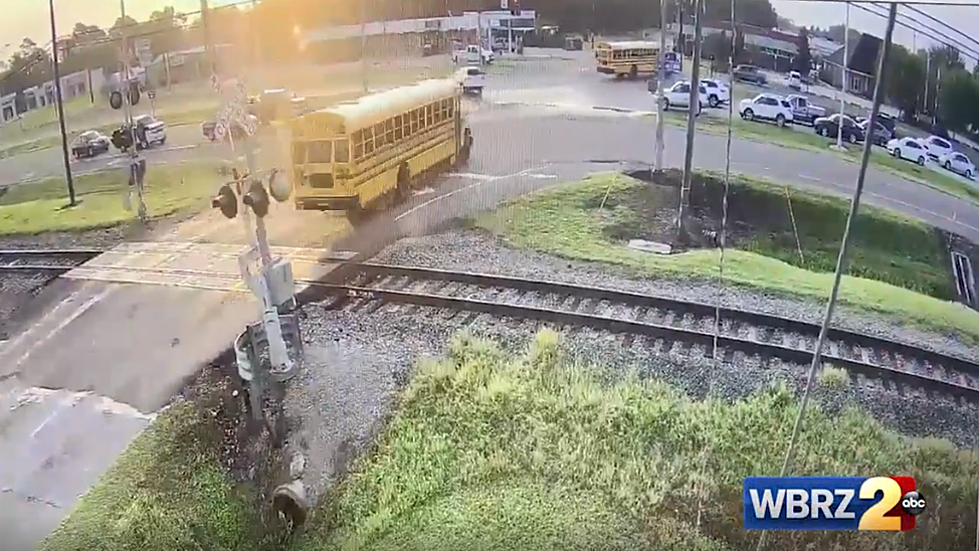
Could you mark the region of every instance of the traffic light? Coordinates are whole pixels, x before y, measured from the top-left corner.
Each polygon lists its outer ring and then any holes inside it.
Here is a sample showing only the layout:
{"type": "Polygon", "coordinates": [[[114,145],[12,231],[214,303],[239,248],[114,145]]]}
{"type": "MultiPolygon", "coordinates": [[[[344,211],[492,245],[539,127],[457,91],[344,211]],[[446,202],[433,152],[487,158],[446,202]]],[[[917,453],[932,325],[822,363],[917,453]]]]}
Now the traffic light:
{"type": "Polygon", "coordinates": [[[292,189],[289,181],[285,178],[278,178],[278,170],[273,169],[269,177],[269,191],[273,199],[281,203],[286,201],[290,198],[292,189]]]}
{"type": "Polygon", "coordinates": [[[238,206],[238,201],[234,191],[229,184],[225,184],[220,188],[218,193],[212,200],[212,207],[220,209],[221,213],[227,218],[232,219],[237,216],[238,206]]]}
{"type": "Polygon", "coordinates": [[[252,209],[255,214],[260,218],[265,217],[268,213],[270,204],[269,195],[264,186],[260,180],[253,180],[243,198],[243,203],[252,209]]]}

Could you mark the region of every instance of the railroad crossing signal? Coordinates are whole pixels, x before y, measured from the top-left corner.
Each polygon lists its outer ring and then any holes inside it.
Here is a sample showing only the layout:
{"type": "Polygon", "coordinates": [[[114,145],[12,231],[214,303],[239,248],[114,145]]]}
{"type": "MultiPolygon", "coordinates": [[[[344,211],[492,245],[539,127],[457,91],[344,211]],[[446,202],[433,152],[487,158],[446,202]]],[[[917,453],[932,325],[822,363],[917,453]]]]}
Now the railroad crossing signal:
{"type": "Polygon", "coordinates": [[[213,208],[219,209],[226,218],[232,219],[238,216],[238,194],[242,193],[241,202],[253,211],[257,217],[262,218],[268,215],[271,202],[270,198],[280,203],[288,200],[291,195],[291,188],[287,182],[277,177],[279,172],[275,169],[271,169],[266,182],[260,177],[250,177],[248,173],[240,174],[237,169],[233,169],[233,181],[222,186],[211,202],[213,208]]]}

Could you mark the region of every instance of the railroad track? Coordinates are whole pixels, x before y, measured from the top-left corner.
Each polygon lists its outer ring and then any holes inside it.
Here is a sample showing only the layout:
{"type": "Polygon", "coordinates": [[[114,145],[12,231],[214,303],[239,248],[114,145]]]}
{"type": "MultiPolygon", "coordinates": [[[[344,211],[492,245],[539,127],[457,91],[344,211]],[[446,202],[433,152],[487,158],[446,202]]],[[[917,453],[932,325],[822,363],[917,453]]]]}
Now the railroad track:
{"type": "Polygon", "coordinates": [[[38,249],[36,250],[0,250],[0,278],[4,273],[38,274],[50,277],[55,277],[83,264],[104,252],[99,250],[69,249],[65,250],[49,249],[38,249]]]}
{"type": "MultiPolygon", "coordinates": [[[[345,265],[345,283],[315,283],[321,291],[339,297],[336,307],[349,306],[372,313],[388,302],[547,322],[559,326],[586,327],[626,335],[627,345],[638,336],[670,350],[678,345],[689,349],[688,353],[710,354],[714,340],[715,305],[678,301],[629,292],[536,280],[404,266],[352,262],[345,265]]],[[[979,399],[979,365],[969,360],[861,333],[831,328],[823,352],[823,362],[845,368],[855,375],[974,400],[979,399]]],[[[776,316],[721,308],[721,330],[716,342],[726,361],[731,361],[737,353],[764,358],[775,358],[791,363],[809,365],[820,325],[776,316]]]]}

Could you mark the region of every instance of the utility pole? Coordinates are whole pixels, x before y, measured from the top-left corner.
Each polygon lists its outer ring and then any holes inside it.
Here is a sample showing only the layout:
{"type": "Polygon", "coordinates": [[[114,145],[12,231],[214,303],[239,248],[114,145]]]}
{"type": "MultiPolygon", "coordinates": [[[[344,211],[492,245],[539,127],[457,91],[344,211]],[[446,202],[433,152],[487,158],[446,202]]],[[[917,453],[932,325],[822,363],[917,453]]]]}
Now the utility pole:
{"type": "Polygon", "coordinates": [[[54,0],[49,0],[50,20],[50,25],[52,44],[52,55],[57,109],[62,145],[63,160],[67,186],[69,195],[69,206],[73,207],[77,205],[72,172],[70,164],[70,159],[63,104],[62,89],[60,78],[57,35],[55,17],[54,0]]]}
{"type": "Polygon", "coordinates": [[[844,48],[844,53],[842,63],[842,78],[840,102],[840,114],[841,120],[839,120],[836,147],[839,149],[844,149],[843,144],[843,124],[842,117],[845,116],[845,96],[848,78],[848,64],[849,60],[848,51],[850,26],[849,25],[850,5],[848,1],[846,4],[844,48]]]}
{"type": "Polygon", "coordinates": [[[138,205],[138,216],[142,222],[146,221],[147,215],[144,197],[143,178],[137,175],[140,163],[137,148],[137,131],[133,123],[132,110],[132,83],[130,73],[130,54],[127,35],[128,25],[126,21],[125,0],[120,0],[120,8],[122,21],[121,32],[121,52],[122,68],[119,79],[125,80],[121,87],[125,121],[130,133],[130,145],[128,149],[129,161],[129,181],[136,188],[138,205]]]}
{"type": "Polygon", "coordinates": [[[661,27],[659,44],[658,69],[659,80],[658,85],[657,119],[656,136],[655,163],[654,167],[656,172],[660,172],[664,169],[665,139],[664,133],[665,117],[664,106],[663,102],[666,76],[665,64],[667,25],[667,0],[660,0],[660,17],[661,27]]]}
{"type": "Polygon", "coordinates": [[[692,166],[694,147],[696,119],[700,111],[700,99],[699,95],[703,10],[703,0],[696,0],[694,11],[695,20],[693,52],[690,87],[685,156],[679,202],[677,223],[678,237],[681,241],[685,238],[685,230],[683,224],[683,218],[685,206],[692,183],[692,166]]]}

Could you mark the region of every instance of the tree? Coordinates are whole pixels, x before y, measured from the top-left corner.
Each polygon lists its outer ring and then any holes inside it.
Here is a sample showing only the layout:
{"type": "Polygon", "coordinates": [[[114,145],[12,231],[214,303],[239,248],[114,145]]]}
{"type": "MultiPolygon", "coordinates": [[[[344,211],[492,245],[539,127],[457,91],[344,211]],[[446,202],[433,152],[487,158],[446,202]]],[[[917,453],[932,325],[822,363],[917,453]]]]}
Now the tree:
{"type": "Polygon", "coordinates": [[[888,71],[885,85],[887,98],[901,110],[906,120],[912,121],[923,107],[922,102],[922,95],[924,91],[926,70],[925,61],[922,56],[910,52],[907,48],[894,44],[888,62],[888,71]]]}
{"type": "Polygon", "coordinates": [[[952,131],[965,132],[979,123],[979,83],[973,75],[963,69],[954,69],[943,75],[941,82],[938,100],[938,115],[945,127],[952,131]]]}
{"type": "Polygon", "coordinates": [[[794,69],[804,76],[807,76],[812,68],[812,59],[809,41],[809,36],[806,29],[802,28],[799,32],[797,42],[798,53],[796,55],[794,61],[794,69]]]}

